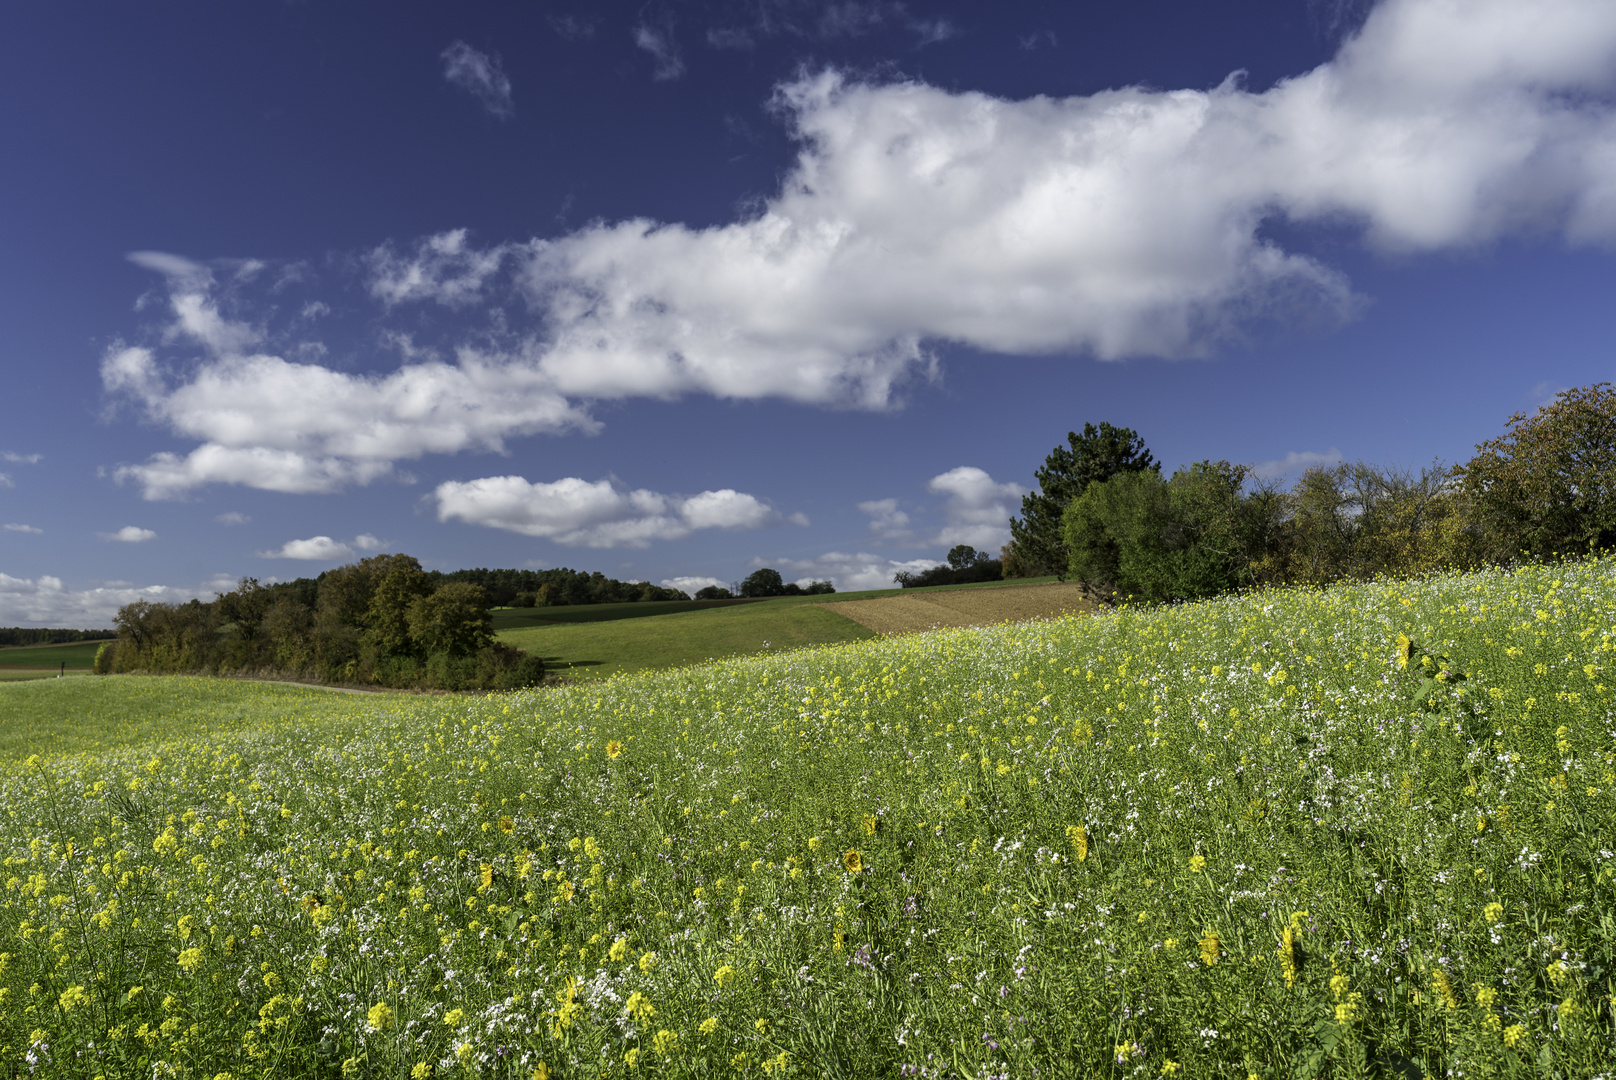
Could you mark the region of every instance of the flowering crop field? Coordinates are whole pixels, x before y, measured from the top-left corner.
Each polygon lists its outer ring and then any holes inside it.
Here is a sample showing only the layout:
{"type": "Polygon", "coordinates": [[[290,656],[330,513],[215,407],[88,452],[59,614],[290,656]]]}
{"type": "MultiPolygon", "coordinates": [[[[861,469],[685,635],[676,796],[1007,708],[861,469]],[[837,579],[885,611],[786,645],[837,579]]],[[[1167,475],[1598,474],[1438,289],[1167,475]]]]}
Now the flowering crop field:
{"type": "Polygon", "coordinates": [[[347,697],[255,684],[111,677],[0,688],[0,714],[29,724],[0,783],[0,1068],[7,1075],[100,1077],[1069,1076],[1595,1076],[1613,1059],[1616,723],[1611,714],[1616,562],[1595,561],[1466,576],[1252,595],[1196,605],[869,641],[533,692],[473,698],[347,697]]]}

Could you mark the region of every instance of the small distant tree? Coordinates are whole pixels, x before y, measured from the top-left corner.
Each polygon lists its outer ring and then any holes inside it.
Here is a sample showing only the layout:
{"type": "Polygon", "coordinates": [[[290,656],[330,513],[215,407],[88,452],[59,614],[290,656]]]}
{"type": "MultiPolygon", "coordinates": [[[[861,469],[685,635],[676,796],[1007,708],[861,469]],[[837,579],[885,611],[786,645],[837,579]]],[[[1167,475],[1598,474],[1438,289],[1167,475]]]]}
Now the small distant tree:
{"type": "Polygon", "coordinates": [[[1040,489],[1023,496],[1021,517],[1010,519],[1013,557],[1004,560],[1019,576],[1066,575],[1070,557],[1062,531],[1062,517],[1068,505],[1093,485],[1125,472],[1159,471],[1160,467],[1136,431],[1104,423],[1085,423],[1082,433],[1068,432],[1068,446],[1056,446],[1036,474],[1040,489]]]}
{"type": "Polygon", "coordinates": [[[832,582],[828,580],[813,580],[801,590],[806,595],[819,595],[834,594],[836,590],[832,582]]]}
{"type": "Polygon", "coordinates": [[[975,565],[989,561],[990,557],[986,552],[979,552],[973,546],[961,544],[954,547],[947,554],[947,563],[953,570],[964,570],[975,565]]]}
{"type": "Polygon", "coordinates": [[[1509,559],[1524,553],[1534,557],[1606,549],[1616,544],[1616,391],[1608,382],[1564,391],[1530,417],[1521,412],[1510,416],[1505,434],[1477,445],[1477,455],[1458,470],[1463,489],[1472,501],[1493,558],[1509,559]]]}
{"type": "Polygon", "coordinates": [[[701,600],[729,599],[733,597],[731,590],[725,587],[716,585],[708,585],[698,590],[695,594],[694,599],[701,600]]]}
{"type": "Polygon", "coordinates": [[[740,596],[745,598],[758,597],[773,597],[785,595],[785,585],[779,572],[771,568],[761,568],[748,576],[741,584],[740,596]]]}

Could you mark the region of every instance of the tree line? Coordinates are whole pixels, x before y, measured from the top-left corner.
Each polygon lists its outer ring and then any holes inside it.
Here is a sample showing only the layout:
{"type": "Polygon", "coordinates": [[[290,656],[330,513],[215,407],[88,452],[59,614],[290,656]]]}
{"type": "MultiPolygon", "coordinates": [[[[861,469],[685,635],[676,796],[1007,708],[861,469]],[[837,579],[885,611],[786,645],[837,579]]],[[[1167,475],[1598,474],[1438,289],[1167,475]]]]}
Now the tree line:
{"type": "Polygon", "coordinates": [[[50,645],[109,639],[116,635],[113,630],[82,630],[51,628],[0,628],[0,647],[50,645]]]}
{"type": "Polygon", "coordinates": [[[477,585],[483,589],[494,607],[524,607],[689,600],[690,596],[682,591],[655,585],[650,582],[626,582],[610,578],[599,572],[588,573],[562,567],[542,570],[476,568],[443,573],[428,572],[434,582],[462,582],[477,585]]]}
{"type": "Polygon", "coordinates": [[[833,594],[836,590],[829,580],[813,580],[806,586],[784,581],[782,576],[776,569],[764,567],[755,571],[742,581],[727,587],[716,585],[705,586],[696,592],[695,600],[712,600],[740,598],[767,598],[771,597],[833,594]]]}
{"type": "Polygon", "coordinates": [[[956,545],[947,555],[946,562],[922,571],[901,571],[894,575],[894,582],[903,588],[912,588],[954,584],[966,584],[1001,580],[1004,576],[1002,559],[993,558],[989,553],[978,551],[970,545],[956,545]]]}
{"type": "Polygon", "coordinates": [[[1194,599],[1244,587],[1406,575],[1604,551],[1616,544],[1616,390],[1605,383],[1564,391],[1534,414],[1516,413],[1503,434],[1478,445],[1473,459],[1456,467],[1437,462],[1418,471],[1356,462],[1309,468],[1289,489],[1256,474],[1247,466],[1203,459],[1166,477],[1136,431],[1089,423],[1051,453],[1037,475],[1040,487],[1023,498],[1022,514],[1010,522],[1012,538],[1000,555],[1007,578],[1056,574],[1083,582],[1105,598],[1130,596],[1153,601],[1194,599]]]}
{"type": "Polygon", "coordinates": [[[520,688],[543,680],[542,660],[494,641],[488,592],[478,583],[424,572],[415,558],[402,554],[384,554],[322,573],[318,578],[267,586],[245,577],[235,589],[210,602],[195,600],[180,604],[140,601],[121,607],[116,618],[117,639],[99,649],[94,670],[102,674],[115,672],[245,674],[338,683],[449,690],[520,688]]]}

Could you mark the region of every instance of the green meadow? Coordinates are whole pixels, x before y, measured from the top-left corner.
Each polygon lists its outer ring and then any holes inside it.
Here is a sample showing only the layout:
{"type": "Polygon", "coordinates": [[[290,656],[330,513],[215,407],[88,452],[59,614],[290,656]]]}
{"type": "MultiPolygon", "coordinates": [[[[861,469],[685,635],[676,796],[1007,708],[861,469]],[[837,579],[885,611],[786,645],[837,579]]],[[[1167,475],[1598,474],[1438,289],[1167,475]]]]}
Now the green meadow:
{"type": "MultiPolygon", "coordinates": [[[[1591,562],[1237,597],[1043,622],[868,639],[485,697],[350,695],[257,683],[121,676],[1,686],[0,1057],[15,1075],[90,1077],[927,1077],[1590,1077],[1610,1068],[1616,947],[1616,741],[1612,713],[1616,562],[1591,562]]],[[[659,616],[642,622],[755,612],[757,605],[659,616]]]]}

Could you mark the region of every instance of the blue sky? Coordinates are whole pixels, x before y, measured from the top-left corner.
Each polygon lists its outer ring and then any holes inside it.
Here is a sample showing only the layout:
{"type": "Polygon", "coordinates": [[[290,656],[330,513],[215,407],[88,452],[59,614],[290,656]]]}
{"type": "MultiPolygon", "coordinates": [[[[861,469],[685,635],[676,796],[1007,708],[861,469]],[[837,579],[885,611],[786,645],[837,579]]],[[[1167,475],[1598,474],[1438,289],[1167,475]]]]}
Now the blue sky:
{"type": "Polygon", "coordinates": [[[175,3],[7,6],[0,14],[0,369],[0,625],[101,626],[130,599],[206,597],[244,575],[286,581],[378,551],[408,551],[430,568],[559,565],[687,586],[737,580],[761,565],[851,588],[876,586],[962,542],[995,550],[1045,454],[1087,420],[1134,427],[1167,467],[1218,457],[1292,475],[1310,462],[1453,463],[1561,389],[1611,379],[1616,310],[1616,8],[1601,0],[1456,0],[967,4],[751,0],[634,4],[175,3]]]}

